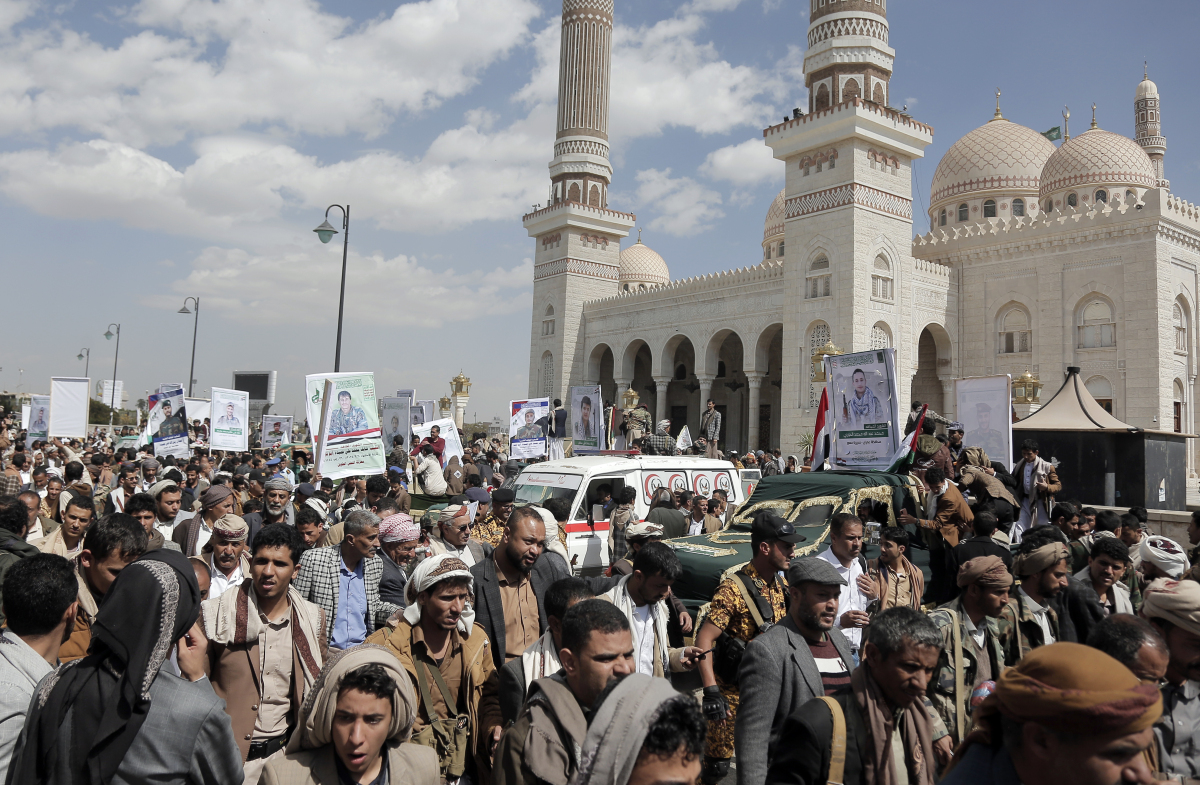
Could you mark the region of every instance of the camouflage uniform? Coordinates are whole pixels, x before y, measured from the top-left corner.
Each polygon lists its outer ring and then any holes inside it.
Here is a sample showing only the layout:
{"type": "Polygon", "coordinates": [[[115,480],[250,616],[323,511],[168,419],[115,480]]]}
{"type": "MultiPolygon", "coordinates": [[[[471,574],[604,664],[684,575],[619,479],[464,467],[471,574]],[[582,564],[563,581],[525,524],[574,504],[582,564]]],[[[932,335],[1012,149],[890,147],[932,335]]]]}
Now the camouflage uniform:
{"type": "MultiPolygon", "coordinates": [[[[1033,614],[1026,605],[1018,587],[1014,587],[1012,594],[997,623],[1000,640],[1005,641],[1008,650],[1005,652],[1007,664],[1011,666],[1015,665],[1032,650],[1041,646],[1045,643],[1042,629],[1033,614]]],[[[1056,640],[1061,640],[1057,614],[1053,608],[1047,608],[1047,614],[1051,630],[1056,640]]]]}
{"type": "MultiPolygon", "coordinates": [[[[711,602],[706,620],[738,640],[748,643],[759,634],[759,629],[736,583],[737,578],[731,576],[720,584],[711,602]]],[[[706,757],[723,760],[729,760],[734,755],[734,729],[739,697],[737,685],[725,684],[718,675],[717,683],[723,696],[728,703],[732,716],[725,720],[709,723],[706,745],[706,757]]],[[[785,601],[786,595],[786,586],[783,580],[773,575],[769,581],[762,578],[750,562],[737,572],[750,578],[761,595],[767,600],[773,611],[774,618],[763,618],[766,623],[782,621],[786,615],[785,601]]]]}
{"type": "Polygon", "coordinates": [[[477,524],[472,535],[474,539],[489,544],[493,547],[498,547],[503,536],[505,525],[505,521],[499,519],[493,513],[489,513],[482,523],[477,524]]]}
{"type": "MultiPolygon", "coordinates": [[[[985,642],[988,663],[982,663],[984,653],[978,649],[964,622],[968,617],[962,606],[960,597],[935,609],[929,616],[941,632],[943,645],[934,679],[928,694],[933,706],[944,721],[956,744],[962,740],[957,738],[957,718],[955,656],[952,612],[957,614],[964,667],[963,682],[967,694],[962,697],[964,707],[969,714],[970,693],[978,681],[996,680],[1007,665],[1016,664],[1005,661],[1018,646],[1012,639],[1015,634],[1014,628],[1000,623],[1000,619],[988,617],[984,619],[988,632],[985,642]],[[980,664],[984,666],[981,675],[980,664]]],[[[970,728],[969,718],[964,718],[964,727],[970,728]]]]}

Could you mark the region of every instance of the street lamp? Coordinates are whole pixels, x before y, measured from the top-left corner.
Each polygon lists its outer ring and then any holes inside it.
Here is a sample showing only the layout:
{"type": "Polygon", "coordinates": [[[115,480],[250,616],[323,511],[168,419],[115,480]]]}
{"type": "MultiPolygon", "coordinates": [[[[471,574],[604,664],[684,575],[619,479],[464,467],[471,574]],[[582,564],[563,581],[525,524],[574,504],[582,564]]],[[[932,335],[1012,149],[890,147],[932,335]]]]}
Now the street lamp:
{"type": "Polygon", "coordinates": [[[318,236],[321,242],[327,244],[338,233],[335,227],[328,222],[328,215],[330,210],[336,207],[343,212],[343,259],[339,300],[339,307],[334,372],[340,372],[340,361],[345,287],[346,279],[348,244],[349,205],[343,206],[335,204],[328,206],[323,223],[313,230],[318,236]]]}
{"type": "Polygon", "coordinates": [[[189,297],[185,299],[183,306],[177,313],[184,314],[188,314],[192,313],[188,308],[188,301],[194,301],[195,314],[193,342],[187,389],[190,395],[195,384],[194,373],[194,366],[196,346],[196,340],[198,328],[199,302],[199,297],[189,297]]]}
{"type": "Polygon", "coordinates": [[[88,370],[90,366],[90,349],[83,347],[77,357],[78,360],[86,360],[85,365],[85,378],[88,378],[88,370]]]}
{"type": "Polygon", "coordinates": [[[117,338],[114,355],[114,369],[112,379],[112,389],[110,405],[110,435],[113,430],[113,421],[115,410],[115,401],[117,374],[117,364],[119,356],[119,346],[121,325],[118,323],[110,323],[104,335],[106,340],[110,340],[114,337],[113,328],[116,327],[115,337],[117,338]]]}

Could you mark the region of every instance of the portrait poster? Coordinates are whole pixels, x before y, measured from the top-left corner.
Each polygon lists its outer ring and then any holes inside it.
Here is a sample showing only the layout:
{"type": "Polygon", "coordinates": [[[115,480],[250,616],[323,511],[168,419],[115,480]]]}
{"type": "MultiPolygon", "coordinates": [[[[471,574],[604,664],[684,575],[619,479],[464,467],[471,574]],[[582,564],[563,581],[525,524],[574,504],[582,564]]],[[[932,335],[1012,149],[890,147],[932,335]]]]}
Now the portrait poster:
{"type": "Polygon", "coordinates": [[[306,419],[309,428],[312,445],[315,454],[318,438],[321,430],[319,425],[322,421],[322,409],[324,384],[327,379],[336,383],[339,379],[362,377],[362,373],[330,373],[307,374],[305,378],[306,393],[305,397],[306,419]]]}
{"type": "Polygon", "coordinates": [[[46,395],[31,395],[29,422],[27,427],[26,448],[31,449],[33,441],[38,440],[44,442],[48,440],[49,436],[50,406],[50,396],[46,395]]]}
{"type": "Polygon", "coordinates": [[[150,395],[147,423],[147,432],[152,442],[155,457],[173,456],[184,459],[189,458],[190,452],[184,395],[181,387],[177,386],[168,392],[150,395]]]}
{"type": "Polygon", "coordinates": [[[435,405],[435,401],[431,400],[421,400],[416,402],[418,406],[422,407],[424,414],[424,422],[429,423],[434,421],[436,415],[434,409],[435,405]]]}
{"type": "Polygon", "coordinates": [[[451,457],[457,455],[461,460],[464,454],[463,446],[458,434],[458,430],[452,418],[445,418],[424,423],[419,426],[414,426],[413,432],[417,443],[430,436],[433,427],[439,427],[439,435],[445,442],[442,458],[442,466],[445,467],[451,457]]]}
{"type": "Polygon", "coordinates": [[[826,370],[830,407],[834,425],[834,464],[840,467],[874,469],[888,469],[898,448],[900,432],[894,349],[884,349],[851,354],[826,356],[826,370]]]}
{"type": "Polygon", "coordinates": [[[402,440],[403,448],[407,453],[411,448],[411,418],[412,398],[405,396],[381,398],[381,418],[382,436],[385,453],[390,453],[393,449],[394,439],[399,436],[402,440]]]}
{"type": "MultiPolygon", "coordinates": [[[[248,449],[249,412],[249,394],[242,391],[220,388],[211,388],[209,444],[211,448],[222,450],[244,451],[248,449]]],[[[189,415],[195,415],[189,407],[189,415]]]]}
{"type": "Polygon", "coordinates": [[[509,424],[510,446],[510,458],[517,459],[539,457],[547,454],[547,426],[550,410],[549,398],[534,399],[510,402],[510,420],[509,424]]]}
{"type": "Polygon", "coordinates": [[[411,429],[415,432],[416,428],[422,425],[426,422],[425,411],[424,407],[415,405],[410,407],[410,423],[411,429]]]}
{"type": "Polygon", "coordinates": [[[571,387],[571,430],[573,437],[573,450],[575,454],[601,451],[604,443],[602,421],[603,408],[600,385],[571,387]]]}
{"type": "Polygon", "coordinates": [[[324,382],[320,396],[322,409],[316,421],[320,423],[316,452],[317,471],[325,477],[336,479],[352,476],[382,474],[386,473],[386,456],[383,447],[373,372],[350,374],[332,374],[324,382]]]}
{"type": "Polygon", "coordinates": [[[89,414],[90,392],[91,386],[90,379],[74,377],[52,377],[51,384],[48,437],[85,438],[89,414]]]}
{"type": "Polygon", "coordinates": [[[1000,462],[1011,472],[1013,464],[1012,419],[1010,415],[1011,397],[1011,376],[1005,375],[959,379],[955,382],[957,420],[965,429],[963,444],[967,447],[981,447],[990,460],[1000,462]]]}
{"type": "Polygon", "coordinates": [[[278,415],[263,415],[261,421],[261,444],[264,451],[277,449],[283,444],[290,444],[292,439],[293,417],[278,415]]]}

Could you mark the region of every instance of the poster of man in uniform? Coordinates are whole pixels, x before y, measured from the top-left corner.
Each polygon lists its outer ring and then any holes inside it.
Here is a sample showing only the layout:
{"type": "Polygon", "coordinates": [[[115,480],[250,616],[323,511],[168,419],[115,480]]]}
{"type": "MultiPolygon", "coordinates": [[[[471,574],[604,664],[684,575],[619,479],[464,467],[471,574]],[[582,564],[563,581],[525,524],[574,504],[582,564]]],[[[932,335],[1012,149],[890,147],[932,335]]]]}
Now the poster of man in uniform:
{"type": "Polygon", "coordinates": [[[601,449],[603,434],[602,421],[602,406],[601,389],[599,385],[593,386],[579,386],[571,388],[571,412],[573,447],[575,453],[597,452],[601,449]]]}
{"type": "Polygon", "coordinates": [[[548,397],[528,400],[510,402],[510,457],[517,459],[545,456],[547,449],[547,439],[544,424],[549,421],[550,405],[548,397]]]}
{"type": "Polygon", "coordinates": [[[262,415],[262,446],[264,450],[274,450],[284,443],[290,443],[293,424],[293,416],[262,415]]]}
{"type": "MultiPolygon", "coordinates": [[[[325,381],[329,380],[335,383],[335,395],[340,388],[336,387],[339,381],[345,379],[361,379],[364,375],[373,378],[373,374],[353,373],[327,373],[325,374],[310,374],[305,377],[306,393],[305,405],[307,422],[309,423],[314,452],[316,451],[318,438],[323,431],[319,424],[323,423],[323,398],[325,381]]],[[[371,402],[371,412],[378,412],[374,398],[371,402]]],[[[333,404],[335,409],[340,409],[339,403],[334,399],[333,404]]]]}
{"type": "Polygon", "coordinates": [[[834,461],[837,466],[887,469],[898,447],[899,429],[898,397],[896,393],[895,349],[885,349],[837,356],[831,355],[826,357],[830,415],[833,419],[835,444],[834,461]]]}
{"type": "Polygon", "coordinates": [[[212,388],[210,416],[215,414],[216,419],[211,425],[209,444],[213,449],[243,451],[248,449],[248,420],[249,396],[246,392],[230,389],[212,388]]]}
{"type": "Polygon", "coordinates": [[[382,428],[385,451],[390,452],[393,448],[394,440],[398,435],[402,440],[405,451],[410,450],[411,434],[411,419],[412,398],[404,396],[381,398],[382,410],[382,428]]]}
{"type": "Polygon", "coordinates": [[[171,456],[186,459],[190,456],[190,451],[184,397],[182,389],[177,387],[165,393],[161,392],[150,396],[146,431],[152,443],[155,457],[171,456]]]}
{"type": "Polygon", "coordinates": [[[30,422],[27,431],[26,448],[31,450],[33,441],[38,440],[44,442],[48,440],[49,432],[49,413],[50,397],[46,395],[32,395],[31,400],[30,422]]]}
{"type": "Polygon", "coordinates": [[[317,437],[316,457],[317,469],[323,476],[335,479],[355,475],[383,474],[386,470],[386,454],[383,447],[373,372],[348,374],[332,374],[324,380],[319,398],[323,409],[316,421],[321,423],[317,437]]]}
{"type": "Polygon", "coordinates": [[[1011,392],[1011,376],[1005,375],[959,379],[955,382],[957,419],[965,428],[963,443],[966,447],[981,447],[990,460],[998,461],[1011,471],[1013,464],[1012,435],[1010,410],[1011,392]]]}

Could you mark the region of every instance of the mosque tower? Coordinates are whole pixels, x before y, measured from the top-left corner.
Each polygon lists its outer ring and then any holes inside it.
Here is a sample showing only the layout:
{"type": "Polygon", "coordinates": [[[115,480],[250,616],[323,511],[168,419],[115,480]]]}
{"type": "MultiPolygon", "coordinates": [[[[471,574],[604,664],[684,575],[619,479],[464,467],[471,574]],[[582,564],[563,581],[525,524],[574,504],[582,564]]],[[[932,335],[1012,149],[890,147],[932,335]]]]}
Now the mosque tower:
{"type": "Polygon", "coordinates": [[[1165,178],[1164,167],[1164,158],[1167,146],[1165,137],[1161,133],[1160,99],[1156,84],[1148,78],[1148,68],[1144,73],[1144,78],[1138,85],[1135,97],[1135,140],[1145,151],[1149,157],[1154,168],[1157,179],[1157,186],[1161,188],[1169,188],[1169,181],[1165,178]]]}
{"type": "Polygon", "coordinates": [[[784,353],[781,396],[784,404],[780,443],[796,443],[812,425],[820,395],[820,384],[813,383],[812,350],[830,341],[848,352],[896,348],[901,411],[907,411],[911,377],[918,369],[916,320],[941,321],[950,306],[946,276],[935,273],[930,277],[933,290],[917,303],[921,311],[901,307],[913,301],[916,275],[911,250],[912,224],[912,164],[932,141],[933,129],[887,104],[894,102],[888,90],[896,52],[889,46],[886,0],[812,0],[804,69],[810,99],[808,115],[795,110],[792,117],[764,130],[764,140],[777,160],[785,162],[784,235],[786,248],[784,342],[801,350],[784,353]]]}
{"type": "Polygon", "coordinates": [[[535,240],[533,309],[528,391],[531,397],[565,398],[570,378],[583,378],[582,306],[585,301],[617,295],[620,267],[620,242],[636,223],[636,216],[608,209],[608,190],[612,180],[608,136],[611,54],[614,0],[563,0],[557,131],[550,171],[548,202],[523,217],[523,226],[535,240]]]}

